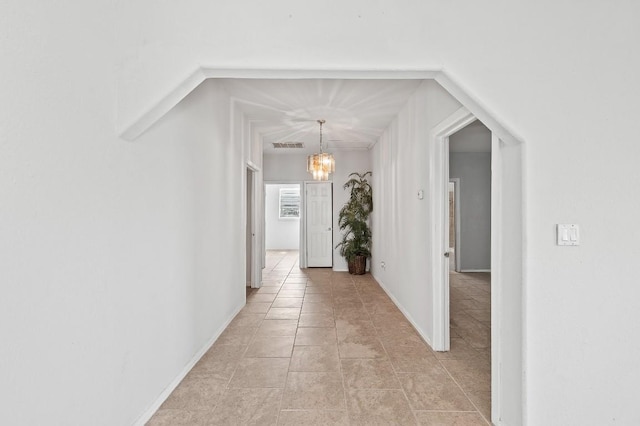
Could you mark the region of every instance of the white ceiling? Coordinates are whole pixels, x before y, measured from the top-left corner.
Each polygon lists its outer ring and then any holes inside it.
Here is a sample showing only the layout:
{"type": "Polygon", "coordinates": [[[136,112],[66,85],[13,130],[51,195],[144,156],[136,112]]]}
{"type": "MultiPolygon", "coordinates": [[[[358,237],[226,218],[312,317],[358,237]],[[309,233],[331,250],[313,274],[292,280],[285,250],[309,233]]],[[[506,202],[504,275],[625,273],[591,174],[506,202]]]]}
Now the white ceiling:
{"type": "Polygon", "coordinates": [[[323,128],[323,144],[326,151],[369,149],[373,146],[423,80],[372,80],[320,79],[274,79],[270,80],[252,79],[229,79],[225,81],[229,94],[235,98],[243,112],[262,136],[264,153],[303,153],[308,154],[319,151],[319,119],[327,120],[323,128]],[[273,149],[272,142],[304,142],[305,149],[273,149]]]}

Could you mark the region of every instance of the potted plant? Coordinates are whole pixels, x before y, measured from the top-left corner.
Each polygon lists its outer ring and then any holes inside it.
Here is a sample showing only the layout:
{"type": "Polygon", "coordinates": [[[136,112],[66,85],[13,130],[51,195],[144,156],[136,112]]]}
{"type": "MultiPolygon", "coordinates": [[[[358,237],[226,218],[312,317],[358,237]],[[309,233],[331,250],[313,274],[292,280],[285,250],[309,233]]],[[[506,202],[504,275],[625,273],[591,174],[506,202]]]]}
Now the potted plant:
{"type": "Polygon", "coordinates": [[[338,224],[342,233],[342,241],[335,246],[340,249],[340,254],[347,260],[349,273],[360,275],[365,274],[366,261],[371,255],[371,231],[367,221],[373,208],[372,197],[372,188],[366,177],[371,176],[371,171],[360,174],[356,172],[349,174],[349,179],[342,187],[350,190],[350,198],[340,210],[338,224]]]}

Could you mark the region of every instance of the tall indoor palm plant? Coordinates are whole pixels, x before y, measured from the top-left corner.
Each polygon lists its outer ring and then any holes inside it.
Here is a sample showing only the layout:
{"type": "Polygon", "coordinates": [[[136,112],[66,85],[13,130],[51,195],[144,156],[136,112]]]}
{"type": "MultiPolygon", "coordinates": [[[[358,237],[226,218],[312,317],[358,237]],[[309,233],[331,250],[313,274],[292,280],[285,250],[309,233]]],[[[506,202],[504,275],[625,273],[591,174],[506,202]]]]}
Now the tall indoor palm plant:
{"type": "Polygon", "coordinates": [[[343,189],[350,189],[350,198],[341,209],[339,213],[339,228],[343,232],[342,241],[335,246],[340,249],[340,253],[348,262],[350,274],[365,274],[366,261],[371,255],[371,230],[368,224],[368,218],[373,209],[372,194],[372,188],[366,177],[371,176],[371,171],[360,174],[356,172],[349,174],[349,180],[343,185],[343,189]]]}

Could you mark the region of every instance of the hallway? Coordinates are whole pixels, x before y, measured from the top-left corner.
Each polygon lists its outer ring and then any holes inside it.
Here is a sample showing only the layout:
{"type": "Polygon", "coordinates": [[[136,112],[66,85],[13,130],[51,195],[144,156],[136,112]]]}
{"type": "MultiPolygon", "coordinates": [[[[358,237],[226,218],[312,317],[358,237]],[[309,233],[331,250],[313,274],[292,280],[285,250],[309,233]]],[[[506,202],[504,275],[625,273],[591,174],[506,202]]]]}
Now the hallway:
{"type": "Polygon", "coordinates": [[[371,275],[355,276],[329,269],[298,269],[298,251],[268,252],[262,289],[247,291],[247,304],[147,424],[152,425],[230,425],[234,424],[287,425],[391,425],[487,425],[490,414],[490,291],[488,274],[451,274],[451,352],[437,353],[430,350],[371,275]]]}

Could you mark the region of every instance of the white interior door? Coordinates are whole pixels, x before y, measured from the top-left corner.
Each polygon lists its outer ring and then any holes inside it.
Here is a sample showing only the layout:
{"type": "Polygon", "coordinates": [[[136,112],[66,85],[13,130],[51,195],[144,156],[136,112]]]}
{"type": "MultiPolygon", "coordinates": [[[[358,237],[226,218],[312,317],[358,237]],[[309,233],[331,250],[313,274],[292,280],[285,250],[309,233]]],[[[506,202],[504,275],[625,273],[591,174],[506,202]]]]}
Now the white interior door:
{"type": "Polygon", "coordinates": [[[332,212],[332,182],[305,182],[306,229],[307,267],[333,267],[332,212]]]}

